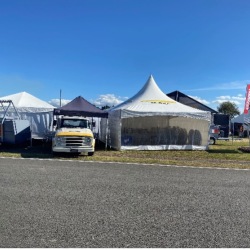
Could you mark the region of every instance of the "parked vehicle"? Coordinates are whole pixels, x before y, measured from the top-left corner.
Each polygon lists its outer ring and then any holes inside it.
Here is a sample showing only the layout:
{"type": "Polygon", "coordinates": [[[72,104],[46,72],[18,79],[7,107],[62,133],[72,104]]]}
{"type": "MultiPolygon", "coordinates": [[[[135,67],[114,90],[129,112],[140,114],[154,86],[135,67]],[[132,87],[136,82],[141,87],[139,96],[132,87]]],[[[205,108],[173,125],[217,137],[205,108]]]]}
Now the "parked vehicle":
{"type": "Polygon", "coordinates": [[[78,154],[82,153],[86,153],[90,156],[94,155],[95,141],[94,136],[92,131],[90,127],[91,125],[88,119],[83,117],[75,116],[63,116],[57,119],[56,126],[56,130],[55,135],[52,139],[52,152],[55,153],[63,153],[61,152],[78,154]]]}
{"type": "Polygon", "coordinates": [[[212,124],[210,127],[209,135],[210,137],[209,136],[210,140],[209,143],[210,145],[214,145],[220,136],[220,127],[221,126],[217,125],[212,124]]]}

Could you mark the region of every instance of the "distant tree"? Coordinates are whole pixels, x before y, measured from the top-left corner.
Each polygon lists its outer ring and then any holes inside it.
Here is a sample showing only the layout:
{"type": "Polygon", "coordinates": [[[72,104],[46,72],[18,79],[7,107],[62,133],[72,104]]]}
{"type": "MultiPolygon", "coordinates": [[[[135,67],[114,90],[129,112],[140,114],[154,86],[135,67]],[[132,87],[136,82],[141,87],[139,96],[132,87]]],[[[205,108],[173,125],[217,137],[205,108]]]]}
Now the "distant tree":
{"type": "Polygon", "coordinates": [[[240,114],[239,108],[238,107],[235,103],[228,101],[221,103],[217,108],[218,112],[224,114],[229,115],[230,119],[234,118],[235,116],[240,114]]]}
{"type": "Polygon", "coordinates": [[[104,106],[100,109],[105,110],[110,108],[111,107],[107,105],[104,106]]]}

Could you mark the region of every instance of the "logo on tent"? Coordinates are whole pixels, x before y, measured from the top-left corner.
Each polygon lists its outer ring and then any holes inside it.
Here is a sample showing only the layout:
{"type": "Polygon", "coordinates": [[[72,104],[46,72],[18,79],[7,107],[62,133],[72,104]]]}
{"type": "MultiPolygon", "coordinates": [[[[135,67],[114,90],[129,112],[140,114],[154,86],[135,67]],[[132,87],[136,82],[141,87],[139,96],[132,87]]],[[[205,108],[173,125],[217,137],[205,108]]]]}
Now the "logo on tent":
{"type": "Polygon", "coordinates": [[[155,104],[164,104],[177,103],[175,101],[169,100],[143,100],[140,102],[149,102],[155,104]]]}

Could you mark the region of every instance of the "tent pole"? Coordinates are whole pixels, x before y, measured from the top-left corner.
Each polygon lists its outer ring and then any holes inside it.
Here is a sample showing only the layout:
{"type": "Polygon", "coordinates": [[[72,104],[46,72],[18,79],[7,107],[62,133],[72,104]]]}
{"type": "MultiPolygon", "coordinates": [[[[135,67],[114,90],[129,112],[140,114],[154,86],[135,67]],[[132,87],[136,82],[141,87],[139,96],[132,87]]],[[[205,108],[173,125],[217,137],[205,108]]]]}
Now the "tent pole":
{"type": "Polygon", "coordinates": [[[108,134],[108,117],[106,120],[106,130],[105,143],[105,150],[107,150],[107,146],[108,134]]]}
{"type": "Polygon", "coordinates": [[[33,145],[32,138],[32,128],[33,120],[31,118],[30,127],[31,134],[30,143],[30,147],[34,146],[33,145]]]}
{"type": "Polygon", "coordinates": [[[250,124],[248,122],[248,127],[247,132],[249,140],[249,147],[250,145],[250,140],[249,127],[250,124]]]}
{"type": "Polygon", "coordinates": [[[232,131],[233,129],[232,140],[232,144],[233,146],[234,134],[234,122],[233,124],[233,128],[232,131]]]}

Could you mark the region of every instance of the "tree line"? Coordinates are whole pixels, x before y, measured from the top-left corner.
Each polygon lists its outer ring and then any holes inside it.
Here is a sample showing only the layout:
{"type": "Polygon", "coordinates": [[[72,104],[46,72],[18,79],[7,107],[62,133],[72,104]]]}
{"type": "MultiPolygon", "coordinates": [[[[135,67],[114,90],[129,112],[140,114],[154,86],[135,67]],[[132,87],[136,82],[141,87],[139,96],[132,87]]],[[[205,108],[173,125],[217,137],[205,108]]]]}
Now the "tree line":
{"type": "Polygon", "coordinates": [[[217,111],[220,113],[224,114],[229,115],[230,119],[234,118],[235,116],[240,115],[240,112],[238,107],[235,103],[228,101],[222,103],[217,107],[217,111]]]}

